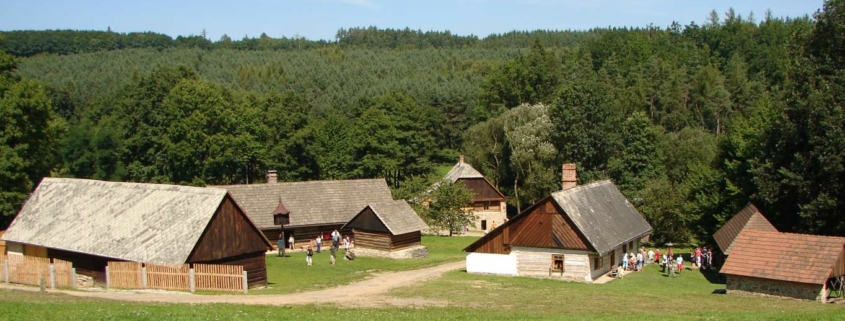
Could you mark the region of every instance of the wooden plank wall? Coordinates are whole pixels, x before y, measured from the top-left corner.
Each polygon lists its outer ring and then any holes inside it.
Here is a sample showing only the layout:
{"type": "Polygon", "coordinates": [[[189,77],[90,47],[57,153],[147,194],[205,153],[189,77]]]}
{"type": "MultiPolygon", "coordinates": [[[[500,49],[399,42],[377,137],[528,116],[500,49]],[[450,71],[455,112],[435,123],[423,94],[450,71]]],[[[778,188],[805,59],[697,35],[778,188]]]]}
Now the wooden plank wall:
{"type": "Polygon", "coordinates": [[[7,259],[9,267],[9,281],[12,283],[35,285],[40,285],[40,281],[44,278],[46,286],[49,286],[50,278],[50,258],[36,257],[20,255],[9,255],[7,259]]]}
{"type": "Polygon", "coordinates": [[[257,252],[259,253],[254,253],[226,259],[206,262],[189,262],[195,265],[199,263],[204,264],[232,265],[236,266],[240,266],[247,272],[248,282],[248,287],[251,288],[262,287],[267,285],[267,274],[265,256],[265,252],[257,252]]]}
{"type": "Polygon", "coordinates": [[[71,262],[58,259],[53,259],[53,264],[55,272],[56,287],[69,287],[73,286],[74,279],[73,278],[73,266],[71,262]]]}
{"type": "Polygon", "coordinates": [[[107,275],[109,287],[115,288],[142,289],[142,264],[138,262],[108,262],[107,266],[108,268],[107,275]]]}
{"type": "Polygon", "coordinates": [[[387,251],[391,250],[391,238],[389,234],[381,233],[373,233],[355,229],[354,231],[355,235],[355,246],[358,247],[387,251]]]}
{"type": "Polygon", "coordinates": [[[461,182],[469,189],[475,193],[474,201],[501,201],[505,199],[497,191],[488,181],[483,178],[466,178],[458,180],[461,182]]]}
{"type": "Polygon", "coordinates": [[[469,252],[487,253],[494,254],[509,254],[511,249],[508,242],[509,232],[512,227],[510,226],[505,226],[505,227],[490,231],[489,233],[484,236],[476,243],[467,248],[469,252]]]}
{"type": "Polygon", "coordinates": [[[554,220],[554,216],[559,216],[550,198],[546,198],[542,203],[538,204],[528,213],[522,218],[511,223],[510,240],[512,246],[519,246],[545,248],[549,248],[553,247],[552,232],[552,227],[554,220]]]}
{"type": "Polygon", "coordinates": [[[390,231],[381,221],[375,214],[371,208],[367,207],[358,215],[351,220],[346,226],[355,230],[360,230],[372,232],[389,233],[390,231]]]}
{"type": "Polygon", "coordinates": [[[227,265],[194,264],[195,278],[195,284],[196,290],[221,291],[243,292],[243,266],[227,265]]]}
{"type": "Polygon", "coordinates": [[[270,246],[264,242],[260,231],[249,224],[245,215],[228,195],[221,203],[217,211],[201,237],[187,262],[208,261],[222,259],[235,256],[269,250],[270,246]]]}
{"type": "Polygon", "coordinates": [[[558,214],[553,216],[553,232],[555,247],[577,250],[589,250],[590,248],[586,239],[579,233],[574,225],[569,218],[562,215],[558,214]]]}
{"type": "Polygon", "coordinates": [[[189,272],[190,268],[188,264],[172,265],[163,265],[147,263],[145,266],[147,275],[147,288],[152,289],[190,291],[190,281],[189,272]]]}
{"type": "Polygon", "coordinates": [[[415,232],[407,233],[406,234],[394,235],[391,236],[391,250],[395,250],[409,247],[421,244],[421,234],[420,230],[415,232]]]}

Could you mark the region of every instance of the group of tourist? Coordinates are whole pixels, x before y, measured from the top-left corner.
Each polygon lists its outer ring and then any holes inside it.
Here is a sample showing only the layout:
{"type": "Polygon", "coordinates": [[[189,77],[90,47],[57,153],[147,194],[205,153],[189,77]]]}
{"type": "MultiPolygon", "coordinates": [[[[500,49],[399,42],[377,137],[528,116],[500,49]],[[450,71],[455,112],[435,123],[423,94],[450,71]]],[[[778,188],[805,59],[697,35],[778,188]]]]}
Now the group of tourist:
{"type": "MultiPolygon", "coordinates": [[[[330,260],[330,264],[334,265],[336,262],[336,255],[342,241],[345,248],[347,259],[351,260],[355,258],[355,253],[349,250],[352,242],[349,236],[342,237],[341,233],[336,229],[331,233],[330,260]]],[[[306,262],[308,266],[312,266],[314,253],[315,253],[310,244],[306,248],[306,262]]],[[[316,253],[321,253],[323,238],[322,234],[317,236],[315,241],[316,249],[316,253]]],[[[288,239],[288,244],[292,251],[295,247],[295,240],[292,234],[288,239]]]]}
{"type": "MultiPolygon", "coordinates": [[[[640,248],[638,252],[624,252],[621,264],[616,272],[617,277],[620,277],[624,271],[642,271],[645,264],[658,263],[661,267],[661,273],[666,273],[670,275],[680,274],[684,267],[684,257],[680,254],[674,255],[672,247],[669,247],[665,253],[661,253],[660,249],[646,251],[646,248],[640,248]]],[[[690,255],[692,261],[691,266],[692,269],[704,269],[708,270],[712,268],[713,252],[711,247],[697,247],[690,255]]]]}

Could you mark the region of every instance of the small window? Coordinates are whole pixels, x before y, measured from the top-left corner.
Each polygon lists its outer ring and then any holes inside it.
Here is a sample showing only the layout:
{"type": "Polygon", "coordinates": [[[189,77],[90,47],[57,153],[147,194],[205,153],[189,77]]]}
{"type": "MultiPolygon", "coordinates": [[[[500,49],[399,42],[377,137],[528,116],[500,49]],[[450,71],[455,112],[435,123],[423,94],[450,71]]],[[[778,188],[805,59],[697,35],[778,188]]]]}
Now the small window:
{"type": "Polygon", "coordinates": [[[484,203],[483,201],[483,209],[485,210],[489,210],[490,208],[490,203],[489,201],[485,201],[484,203]]]}
{"type": "Polygon", "coordinates": [[[597,270],[601,268],[603,264],[603,257],[595,257],[593,260],[593,270],[597,270]]]}
{"type": "Polygon", "coordinates": [[[552,257],[552,266],[551,270],[554,272],[564,272],[564,255],[562,254],[553,254],[552,257]]]}

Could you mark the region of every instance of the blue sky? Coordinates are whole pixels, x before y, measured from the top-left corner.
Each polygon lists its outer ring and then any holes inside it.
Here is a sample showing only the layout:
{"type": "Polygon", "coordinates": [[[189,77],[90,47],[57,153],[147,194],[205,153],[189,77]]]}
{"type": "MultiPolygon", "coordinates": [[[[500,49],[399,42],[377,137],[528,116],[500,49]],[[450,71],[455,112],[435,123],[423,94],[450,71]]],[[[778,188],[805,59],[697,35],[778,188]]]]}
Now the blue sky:
{"type": "Polygon", "coordinates": [[[732,7],[745,17],[752,11],[759,22],[768,8],[774,15],[795,17],[813,13],[822,7],[823,0],[565,0],[262,0],[255,1],[193,0],[151,0],[145,1],[105,0],[0,0],[0,30],[40,29],[69,29],[104,30],[109,27],[118,32],[152,31],[172,35],[198,35],[205,29],[209,39],[218,40],[224,33],[237,40],[245,36],[258,37],[263,31],[272,37],[292,37],[297,35],[312,39],[333,40],[337,30],[343,28],[374,25],[383,28],[406,28],[428,30],[449,30],[453,33],[463,35],[474,34],[481,37],[513,30],[557,29],[585,29],[610,26],[645,26],[651,23],[664,28],[674,20],[684,25],[692,21],[701,24],[712,10],[723,13],[732,7]]]}

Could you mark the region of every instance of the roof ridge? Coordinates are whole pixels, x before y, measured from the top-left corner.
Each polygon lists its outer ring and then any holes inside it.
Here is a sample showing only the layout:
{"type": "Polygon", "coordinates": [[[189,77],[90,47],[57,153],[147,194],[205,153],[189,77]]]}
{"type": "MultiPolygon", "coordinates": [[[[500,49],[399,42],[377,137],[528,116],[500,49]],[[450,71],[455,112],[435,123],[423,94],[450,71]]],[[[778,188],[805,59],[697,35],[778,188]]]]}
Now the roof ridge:
{"type": "Polygon", "coordinates": [[[180,192],[187,192],[201,194],[206,194],[227,193],[226,189],[215,187],[204,187],[194,186],[163,183],[134,182],[112,181],[97,180],[93,179],[69,178],[43,177],[42,182],[57,183],[79,183],[92,186],[95,185],[112,185],[111,188],[119,187],[122,188],[130,188],[133,186],[139,186],[154,190],[166,190],[174,188],[178,188],[180,192]]]}
{"type": "Polygon", "coordinates": [[[839,236],[824,235],[812,234],[801,233],[785,232],[774,232],[768,231],[752,230],[742,231],[745,232],[749,232],[765,234],[773,234],[790,235],[802,237],[810,237],[830,239],[845,241],[845,237],[839,236]]]}

